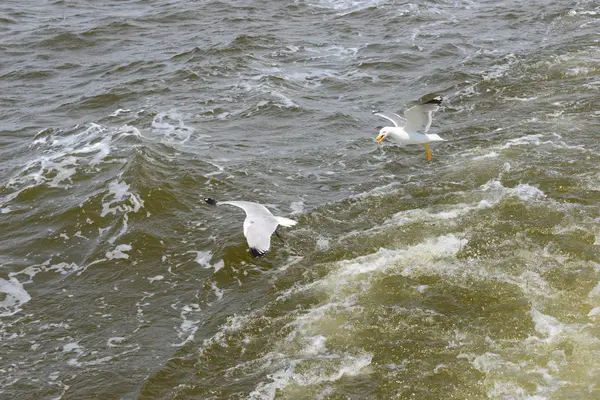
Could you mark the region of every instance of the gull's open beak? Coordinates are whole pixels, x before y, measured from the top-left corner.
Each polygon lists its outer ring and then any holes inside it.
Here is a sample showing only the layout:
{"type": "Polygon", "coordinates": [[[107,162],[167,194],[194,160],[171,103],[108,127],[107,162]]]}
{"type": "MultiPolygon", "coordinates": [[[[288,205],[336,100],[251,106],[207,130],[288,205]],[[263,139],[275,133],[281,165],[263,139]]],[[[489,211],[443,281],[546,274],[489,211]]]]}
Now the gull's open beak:
{"type": "Polygon", "coordinates": [[[379,145],[384,140],[385,136],[386,135],[380,134],[376,137],[376,140],[379,145]]]}

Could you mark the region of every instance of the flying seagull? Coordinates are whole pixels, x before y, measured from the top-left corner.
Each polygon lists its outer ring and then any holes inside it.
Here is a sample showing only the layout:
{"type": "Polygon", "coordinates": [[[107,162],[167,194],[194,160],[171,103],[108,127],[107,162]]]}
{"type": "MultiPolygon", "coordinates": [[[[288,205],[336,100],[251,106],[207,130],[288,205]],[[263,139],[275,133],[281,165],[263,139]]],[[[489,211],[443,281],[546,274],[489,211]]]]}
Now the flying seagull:
{"type": "Polygon", "coordinates": [[[378,111],[374,111],[373,114],[391,121],[394,125],[393,127],[382,127],[376,139],[379,145],[388,135],[400,143],[407,144],[421,144],[425,147],[427,160],[431,161],[431,153],[429,149],[428,143],[435,141],[445,141],[439,135],[427,133],[431,125],[432,119],[432,113],[438,110],[439,106],[442,102],[442,98],[438,96],[422,104],[414,106],[404,112],[405,118],[393,113],[385,113],[378,111]]]}
{"type": "Polygon", "coordinates": [[[254,257],[258,257],[262,256],[268,252],[270,248],[271,235],[274,233],[279,237],[276,231],[278,225],[289,227],[296,225],[296,221],[287,218],[275,216],[264,206],[257,203],[245,201],[217,201],[211,198],[205,198],[204,201],[210,205],[216,206],[225,205],[235,206],[241,208],[245,211],[246,215],[243,225],[243,231],[248,243],[250,252],[254,257]]]}

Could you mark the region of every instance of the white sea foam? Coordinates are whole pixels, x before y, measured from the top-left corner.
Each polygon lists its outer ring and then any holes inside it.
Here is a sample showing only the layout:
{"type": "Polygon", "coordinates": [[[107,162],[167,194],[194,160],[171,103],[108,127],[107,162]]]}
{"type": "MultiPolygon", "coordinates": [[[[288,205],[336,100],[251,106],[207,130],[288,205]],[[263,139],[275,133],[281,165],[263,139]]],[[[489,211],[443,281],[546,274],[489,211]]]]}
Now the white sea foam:
{"type": "Polygon", "coordinates": [[[25,166],[10,178],[7,186],[16,190],[10,195],[5,197],[3,203],[10,201],[23,190],[40,185],[46,185],[59,188],[67,188],[72,181],[72,177],[79,171],[103,162],[110,153],[115,138],[118,134],[118,130],[111,131],[95,123],[90,123],[83,131],[75,128],[73,132],[66,133],[58,131],[46,130],[40,131],[33,139],[31,145],[32,151],[31,159],[25,162],[25,166]]]}
{"type": "Polygon", "coordinates": [[[8,273],[10,277],[21,275],[28,275],[29,279],[31,279],[41,272],[55,271],[61,274],[65,274],[73,272],[80,271],[82,267],[74,263],[70,263],[62,262],[55,264],[51,264],[51,259],[49,259],[40,264],[35,264],[25,268],[17,272],[8,273]]]}
{"type": "Polygon", "coordinates": [[[349,199],[359,199],[367,197],[379,196],[378,197],[396,194],[399,190],[398,188],[402,186],[402,183],[396,181],[386,185],[372,189],[368,191],[356,194],[349,195],[349,199]]]}
{"type": "Polygon", "coordinates": [[[194,336],[198,328],[198,324],[200,323],[200,320],[192,320],[188,318],[189,314],[197,313],[201,311],[200,305],[195,303],[185,305],[181,308],[180,315],[182,321],[179,328],[177,333],[179,338],[184,338],[182,342],[172,344],[172,346],[177,347],[181,346],[190,341],[194,339],[194,336]]]}
{"type": "MultiPolygon", "coordinates": [[[[338,45],[331,45],[327,46],[305,46],[304,50],[311,55],[311,60],[324,59],[347,59],[356,56],[359,50],[359,47],[346,47],[338,45]]],[[[311,68],[308,72],[295,72],[289,73],[298,80],[305,80],[316,76],[321,77],[330,77],[335,76],[335,72],[327,69],[318,69],[316,70],[311,68]]]]}
{"type": "Polygon", "coordinates": [[[385,2],[384,0],[372,0],[368,1],[350,0],[312,0],[309,4],[316,7],[336,10],[342,15],[353,12],[359,11],[368,8],[377,6],[385,2]]]}
{"type": "Polygon", "coordinates": [[[189,251],[186,253],[196,253],[196,257],[194,261],[203,267],[207,269],[214,268],[214,272],[217,272],[225,266],[224,260],[219,260],[213,264],[211,264],[212,257],[213,255],[211,251],[189,251]]]}
{"type": "Polygon", "coordinates": [[[500,148],[505,149],[515,146],[528,145],[534,144],[538,146],[542,144],[552,144],[552,141],[544,141],[540,140],[545,136],[542,134],[534,134],[507,140],[507,142],[500,148]]]}
{"type": "Polygon", "coordinates": [[[221,289],[217,286],[216,282],[212,281],[210,285],[212,290],[215,295],[216,299],[218,300],[222,299],[224,293],[223,289],[221,289]]]}
{"type": "Polygon", "coordinates": [[[414,288],[420,293],[422,293],[426,291],[429,287],[429,285],[419,285],[414,288]]]}
{"type": "Polygon", "coordinates": [[[42,159],[41,167],[48,173],[56,172],[56,175],[50,180],[46,180],[48,186],[53,187],[59,187],[62,182],[68,180],[70,181],[72,176],[75,174],[76,170],[75,166],[77,165],[78,161],[76,157],[68,156],[58,162],[55,162],[48,159],[42,159]]]}
{"type": "Polygon", "coordinates": [[[302,201],[295,201],[297,202],[292,202],[290,205],[291,211],[292,209],[291,215],[292,215],[304,212],[304,202],[302,201]]]}
{"type": "Polygon", "coordinates": [[[47,323],[40,326],[40,331],[52,330],[55,331],[61,329],[67,330],[71,329],[71,327],[68,323],[62,322],[58,322],[60,323],[47,323]]]}
{"type": "Polygon", "coordinates": [[[28,292],[24,289],[22,284],[16,278],[12,277],[8,280],[0,278],[0,293],[5,293],[5,299],[0,302],[0,317],[10,316],[15,314],[21,310],[21,306],[31,300],[31,297],[28,292]]]}
{"type": "MultiPolygon", "coordinates": [[[[489,388],[488,393],[489,398],[504,398],[543,399],[552,398],[561,388],[569,383],[569,376],[575,375],[579,379],[587,374],[582,374],[583,370],[589,372],[587,379],[592,381],[596,372],[589,369],[589,363],[595,363],[600,346],[600,341],[590,330],[594,325],[590,323],[582,323],[564,322],[552,315],[543,313],[540,309],[532,306],[531,317],[534,324],[535,334],[521,341],[516,346],[513,340],[489,341],[488,346],[494,350],[479,354],[461,354],[457,358],[467,358],[475,368],[485,374],[485,381],[489,388]],[[525,387],[518,385],[525,379],[532,384],[525,387]],[[565,346],[569,349],[569,355],[564,351],[565,346]]],[[[593,317],[596,313],[589,312],[588,317],[593,317]]]]}
{"type": "MultiPolygon", "coordinates": [[[[327,332],[332,328],[328,320],[340,321],[340,312],[358,306],[354,298],[356,293],[365,293],[376,274],[408,275],[415,278],[422,274],[448,276],[460,280],[467,276],[469,281],[473,278],[498,281],[517,285],[523,289],[525,297],[537,304],[537,296],[552,296],[556,293],[534,271],[526,270],[519,276],[514,276],[503,270],[494,272],[457,261],[455,255],[464,243],[461,239],[447,235],[400,250],[381,250],[373,254],[335,263],[332,272],[319,281],[303,285],[303,289],[313,291],[318,290],[329,297],[326,301],[299,314],[286,328],[292,328],[291,333],[276,346],[284,354],[273,354],[263,362],[273,371],[266,380],[258,384],[253,393],[253,398],[272,398],[277,393],[285,394],[289,385],[310,385],[323,381],[310,375],[314,368],[300,368],[304,356],[322,360],[331,355],[327,348],[327,332]],[[322,326],[327,326],[327,331],[320,330],[322,326]]],[[[518,398],[548,398],[566,384],[562,374],[568,366],[563,350],[554,350],[544,363],[523,357],[529,354],[547,354],[549,346],[560,349],[564,340],[584,340],[596,349],[599,341],[586,332],[586,324],[567,324],[553,316],[545,314],[534,307],[531,312],[537,334],[515,344],[513,339],[507,342],[487,338],[485,343],[493,349],[482,354],[460,355],[469,359],[475,368],[485,375],[489,398],[508,398],[508,389],[521,394],[518,398]],[[537,386],[522,388],[518,384],[520,376],[526,376],[537,386]]],[[[544,258],[532,252],[530,268],[537,268],[535,262],[541,267],[546,263],[544,258]]],[[[456,347],[471,346],[472,338],[465,335],[457,338],[456,347]]],[[[595,317],[599,310],[590,315],[595,317]]],[[[345,357],[337,353],[338,358],[345,357]]]]}
{"type": "Polygon", "coordinates": [[[384,227],[395,226],[401,226],[424,221],[428,221],[428,222],[437,220],[441,221],[454,219],[458,217],[466,214],[476,209],[480,208],[479,204],[474,205],[460,204],[456,204],[453,208],[442,211],[436,212],[429,210],[420,208],[401,211],[395,214],[388,220],[384,222],[384,227]]]}
{"type": "Polygon", "coordinates": [[[330,247],[330,241],[327,237],[319,236],[316,241],[315,246],[316,250],[321,251],[327,251],[330,247]]]}
{"type": "Polygon", "coordinates": [[[598,282],[598,284],[588,293],[588,297],[591,298],[597,297],[600,296],[600,282],[598,282]]]}
{"type": "Polygon", "coordinates": [[[93,352],[86,354],[83,348],[76,344],[74,345],[78,346],[73,350],[77,353],[75,357],[68,361],[68,364],[74,367],[91,366],[103,364],[131,353],[138,351],[142,347],[138,346],[134,346],[129,349],[124,351],[120,353],[85,361],[80,361],[80,358],[88,357],[88,356],[96,353],[93,352]]]}
{"type": "Polygon", "coordinates": [[[527,98],[511,97],[506,97],[503,99],[507,100],[511,100],[525,102],[529,102],[537,100],[539,98],[536,96],[527,98]]]}
{"type": "Polygon", "coordinates": [[[585,67],[579,66],[577,67],[573,67],[566,70],[566,75],[573,76],[582,75],[586,75],[593,71],[593,69],[585,67]]]}
{"type": "Polygon", "coordinates": [[[547,197],[543,191],[528,184],[524,183],[520,184],[513,188],[506,188],[498,179],[492,179],[480,187],[481,191],[489,193],[493,195],[490,199],[491,201],[496,202],[508,195],[513,195],[519,197],[521,200],[528,201],[547,197]]]}
{"type": "MultiPolygon", "coordinates": [[[[475,369],[483,373],[486,377],[485,381],[489,387],[487,394],[489,398],[496,399],[526,399],[530,400],[537,399],[541,400],[546,399],[553,393],[560,389],[566,383],[550,373],[555,372],[555,359],[548,363],[548,368],[537,365],[531,361],[527,361],[515,362],[508,360],[500,354],[492,352],[487,352],[480,355],[470,354],[461,354],[457,358],[468,358],[475,369]],[[529,380],[537,383],[535,387],[526,389],[520,386],[518,382],[527,376],[529,380]]],[[[556,360],[561,360],[561,355],[557,353],[556,360]]]]}
{"type": "Polygon", "coordinates": [[[594,82],[590,82],[583,84],[583,86],[589,89],[597,90],[600,89],[600,81],[592,81],[594,82]]]}
{"type": "Polygon", "coordinates": [[[545,193],[541,190],[528,184],[519,184],[514,188],[508,191],[509,193],[514,194],[521,199],[526,201],[535,199],[540,198],[544,198],[546,197],[545,193]]]}
{"type": "MultiPolygon", "coordinates": [[[[398,212],[382,223],[362,231],[353,231],[343,234],[338,237],[338,243],[352,237],[370,235],[375,235],[392,228],[425,222],[430,223],[433,221],[447,221],[451,222],[473,212],[483,209],[493,207],[507,197],[514,196],[525,202],[534,202],[546,199],[546,194],[540,189],[523,182],[512,188],[504,186],[499,179],[494,178],[482,185],[477,190],[473,192],[475,198],[480,197],[484,198],[470,204],[461,203],[450,205],[441,205],[405,210],[398,212]]],[[[362,195],[377,196],[380,194],[372,191],[362,195]]],[[[504,168],[503,173],[510,171],[510,165],[506,164],[504,168]]]]}
{"type": "Polygon", "coordinates": [[[83,348],[76,342],[73,342],[63,345],[63,352],[65,353],[69,353],[74,352],[79,354],[83,353],[83,348]]]}
{"type": "Polygon", "coordinates": [[[345,376],[355,376],[360,374],[372,361],[372,355],[367,353],[362,353],[357,355],[345,354],[334,356],[330,360],[328,370],[334,369],[334,372],[326,373],[320,368],[297,368],[302,364],[302,359],[295,359],[286,361],[268,360],[279,364],[279,368],[269,376],[269,381],[264,381],[257,384],[255,388],[249,395],[249,399],[275,399],[278,392],[284,389],[291,384],[302,386],[306,386],[319,385],[328,382],[335,382],[345,376]]]}
{"type": "Polygon", "coordinates": [[[600,315],[600,307],[595,307],[586,315],[589,317],[594,317],[598,315],[600,315]]]}
{"type": "Polygon", "coordinates": [[[483,159],[494,158],[498,158],[499,156],[498,152],[492,151],[491,152],[480,156],[473,157],[473,159],[474,161],[483,159]]]}
{"type": "Polygon", "coordinates": [[[130,185],[118,180],[114,180],[109,183],[108,188],[108,194],[104,196],[103,200],[112,196],[113,199],[102,204],[101,216],[103,217],[109,214],[116,215],[117,212],[127,212],[132,211],[137,213],[143,205],[143,201],[136,195],[130,192],[129,191],[130,185]],[[129,199],[131,205],[123,204],[117,204],[129,199]],[[114,204],[118,205],[111,207],[114,204]]]}
{"type": "MultiPolygon", "coordinates": [[[[335,286],[351,277],[376,272],[382,272],[392,268],[399,269],[400,274],[408,276],[441,269],[437,262],[454,255],[468,242],[466,239],[450,234],[427,240],[409,248],[396,250],[382,249],[373,254],[359,257],[353,260],[340,261],[340,269],[333,273],[332,278],[322,282],[335,286]]],[[[447,273],[455,269],[446,264],[443,268],[447,273]]]]}
{"type": "Polygon", "coordinates": [[[510,139],[504,144],[499,149],[507,149],[516,146],[528,146],[532,145],[539,146],[549,146],[555,148],[573,150],[587,150],[583,145],[570,145],[560,138],[560,136],[553,135],[552,134],[553,138],[548,140],[543,140],[548,136],[545,134],[536,134],[532,135],[528,135],[512,139],[510,139]]]}
{"type": "MultiPolygon", "coordinates": [[[[72,183],[73,176],[79,172],[88,172],[91,168],[96,169],[100,164],[105,162],[107,158],[115,148],[115,143],[123,136],[135,135],[141,136],[137,128],[128,126],[117,128],[108,128],[94,123],[90,123],[82,129],[77,127],[73,128],[71,132],[63,132],[56,130],[43,130],[34,137],[31,144],[31,159],[25,162],[25,166],[15,173],[9,180],[7,186],[14,191],[0,200],[0,206],[10,210],[5,206],[25,190],[42,185],[58,188],[69,188],[72,183]]],[[[131,208],[136,209],[143,204],[137,196],[131,195],[131,208]]],[[[110,210],[103,209],[104,216],[110,210]]]]}
{"type": "Polygon", "coordinates": [[[251,322],[261,314],[262,310],[257,309],[247,314],[235,314],[228,317],[225,323],[221,325],[216,333],[212,336],[203,340],[202,347],[198,350],[202,353],[206,349],[216,344],[217,344],[223,347],[227,347],[227,335],[239,331],[244,328],[247,324],[251,322]]]}
{"type": "Polygon", "coordinates": [[[221,269],[225,266],[224,260],[219,260],[213,265],[215,273],[221,269]]]}
{"type": "Polygon", "coordinates": [[[274,97],[280,100],[279,106],[286,108],[298,107],[298,105],[291,99],[282,93],[281,93],[277,91],[272,91],[271,94],[274,97]]]}
{"type": "Polygon", "coordinates": [[[434,271],[445,274],[456,268],[447,268],[457,251],[466,243],[466,239],[459,238],[453,235],[446,235],[431,239],[406,249],[390,250],[382,249],[375,253],[335,263],[331,272],[322,279],[297,288],[299,292],[304,290],[319,291],[327,296],[327,300],[300,313],[284,327],[291,332],[277,344],[278,353],[270,353],[264,363],[264,368],[270,371],[268,379],[257,384],[250,397],[255,399],[274,398],[277,392],[285,393],[286,388],[291,385],[302,386],[311,386],[339,380],[344,376],[352,376],[361,373],[371,363],[372,355],[368,353],[339,352],[330,350],[327,345],[328,337],[334,329],[344,329],[340,321],[346,313],[353,314],[361,311],[362,307],[357,302],[358,293],[364,293],[369,287],[374,276],[394,270],[394,274],[413,275],[434,271]],[[310,360],[316,364],[309,368],[305,367],[305,360],[310,360]],[[356,286],[358,290],[352,290],[356,286]]]}
{"type": "Polygon", "coordinates": [[[112,337],[107,340],[107,346],[110,347],[119,347],[120,344],[126,340],[126,338],[124,337],[119,337],[121,336],[117,337],[112,337]]]}
{"type": "Polygon", "coordinates": [[[122,113],[128,113],[132,110],[126,109],[117,109],[117,110],[113,112],[110,116],[116,117],[122,113]]]}
{"type": "Polygon", "coordinates": [[[535,330],[539,333],[548,341],[553,341],[557,336],[566,331],[567,326],[559,321],[554,317],[544,314],[537,310],[538,309],[533,308],[531,312],[532,317],[535,324],[535,330]]]}
{"type": "MultiPolygon", "coordinates": [[[[395,274],[417,277],[424,274],[433,274],[445,276],[462,276],[464,265],[453,261],[455,255],[469,240],[450,234],[427,239],[420,243],[410,247],[401,249],[389,249],[381,248],[377,252],[349,260],[343,260],[338,262],[332,272],[323,279],[289,289],[279,296],[277,300],[282,300],[295,293],[316,290],[326,292],[333,299],[339,294],[346,293],[353,286],[360,286],[362,292],[369,285],[372,278],[375,274],[388,273],[393,270],[395,274]]],[[[346,298],[342,303],[346,308],[351,307],[351,303],[345,303],[351,299],[346,298]]],[[[336,306],[334,302],[329,306],[336,306]]]]}
{"type": "MultiPolygon", "coordinates": [[[[160,140],[167,143],[185,144],[194,134],[195,130],[184,123],[182,114],[175,110],[168,110],[170,111],[157,113],[152,122],[153,134],[159,136],[160,140]]],[[[206,135],[196,135],[196,137],[209,137],[206,135]]]]}
{"type": "Polygon", "coordinates": [[[129,251],[132,249],[132,246],[128,244],[121,244],[116,246],[114,250],[106,252],[105,256],[107,260],[118,259],[127,259],[131,256],[125,253],[129,251]]]}
{"type": "Polygon", "coordinates": [[[83,154],[94,153],[94,155],[89,162],[90,165],[96,165],[103,161],[110,153],[111,149],[111,145],[112,139],[109,135],[101,140],[92,144],[87,145],[82,148],[75,153],[78,154],[83,154]]]}
{"type": "Polygon", "coordinates": [[[189,251],[192,253],[196,252],[196,258],[193,260],[200,265],[205,268],[211,268],[211,264],[210,263],[212,256],[212,252],[208,251],[189,251]]]}
{"type": "MultiPolygon", "coordinates": [[[[111,181],[108,185],[108,193],[103,196],[102,210],[100,215],[104,217],[110,214],[115,215],[122,214],[120,230],[107,240],[112,244],[121,236],[126,233],[128,229],[129,213],[136,213],[143,208],[144,202],[137,194],[130,192],[130,185],[118,179],[111,181]]],[[[100,231],[101,236],[108,228],[105,228],[100,231]]]]}

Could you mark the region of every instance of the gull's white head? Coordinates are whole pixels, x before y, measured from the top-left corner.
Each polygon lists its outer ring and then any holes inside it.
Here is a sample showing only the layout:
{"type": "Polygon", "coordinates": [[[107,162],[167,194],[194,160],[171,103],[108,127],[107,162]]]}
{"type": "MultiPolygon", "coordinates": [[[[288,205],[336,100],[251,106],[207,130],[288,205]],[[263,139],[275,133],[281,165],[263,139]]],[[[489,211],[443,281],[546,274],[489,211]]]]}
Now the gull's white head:
{"type": "Polygon", "coordinates": [[[389,128],[387,127],[383,127],[379,132],[378,136],[375,138],[379,145],[385,138],[388,134],[389,132],[389,128]]]}

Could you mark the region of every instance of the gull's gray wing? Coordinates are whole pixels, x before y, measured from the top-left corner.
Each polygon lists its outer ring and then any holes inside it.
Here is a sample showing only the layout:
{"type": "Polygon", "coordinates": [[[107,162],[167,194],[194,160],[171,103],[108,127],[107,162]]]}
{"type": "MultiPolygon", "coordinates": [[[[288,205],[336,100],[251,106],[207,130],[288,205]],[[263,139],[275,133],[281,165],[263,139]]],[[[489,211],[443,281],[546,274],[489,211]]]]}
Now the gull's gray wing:
{"type": "Polygon", "coordinates": [[[414,106],[405,111],[404,116],[405,114],[407,120],[404,129],[407,133],[414,132],[421,132],[426,133],[430,128],[432,120],[432,113],[438,110],[443,98],[439,97],[439,96],[423,104],[414,106]]]}
{"type": "Polygon", "coordinates": [[[394,124],[395,127],[399,127],[405,123],[406,119],[394,113],[386,113],[379,111],[373,111],[373,114],[381,117],[386,119],[390,121],[394,124]]]}
{"type": "Polygon", "coordinates": [[[218,201],[216,205],[230,205],[235,206],[241,208],[245,211],[247,215],[267,215],[272,216],[272,213],[264,206],[258,203],[246,201],[218,201]]]}

